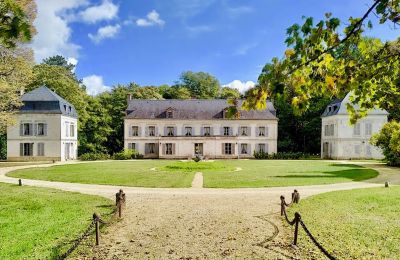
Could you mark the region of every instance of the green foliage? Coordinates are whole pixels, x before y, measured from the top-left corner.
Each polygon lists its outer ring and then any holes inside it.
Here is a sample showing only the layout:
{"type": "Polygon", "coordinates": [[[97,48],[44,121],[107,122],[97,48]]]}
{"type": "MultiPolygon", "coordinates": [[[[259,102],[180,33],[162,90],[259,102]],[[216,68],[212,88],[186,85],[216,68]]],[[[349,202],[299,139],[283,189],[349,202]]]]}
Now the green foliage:
{"type": "Polygon", "coordinates": [[[7,159],[7,136],[4,134],[0,134],[0,160],[4,160],[7,159]]]}
{"type": "MultiPolygon", "coordinates": [[[[300,213],[303,221],[307,226],[311,232],[322,245],[338,259],[390,259],[400,255],[400,249],[398,241],[400,234],[400,230],[398,214],[400,207],[398,200],[400,196],[400,186],[393,186],[389,188],[374,188],[329,192],[307,198],[294,205],[288,209],[290,220],[296,211],[300,213]]],[[[324,259],[324,257],[302,230],[300,230],[298,239],[300,247],[306,252],[311,252],[307,259],[324,259]]],[[[287,226],[288,232],[292,232],[287,226]]]]}
{"type": "Polygon", "coordinates": [[[58,256],[70,248],[75,240],[82,234],[90,223],[93,212],[97,212],[106,219],[113,209],[112,201],[104,198],[72,192],[68,192],[52,189],[24,186],[20,187],[16,185],[0,183],[0,189],[2,194],[0,197],[0,208],[1,230],[0,259],[58,259],[58,256]]]}
{"type": "Polygon", "coordinates": [[[396,121],[392,121],[385,124],[379,133],[375,134],[370,141],[373,145],[377,146],[382,149],[385,159],[389,165],[394,166],[400,166],[400,123],[396,121]]]}
{"type": "Polygon", "coordinates": [[[110,159],[110,156],[108,154],[104,153],[97,152],[93,152],[91,153],[85,153],[79,156],[79,160],[86,161],[106,160],[110,159]]]}
{"type": "Polygon", "coordinates": [[[143,155],[139,154],[139,152],[135,150],[131,149],[126,149],[122,151],[114,154],[113,157],[114,160],[123,160],[138,159],[142,159],[143,157],[143,155]]]}
{"type": "Polygon", "coordinates": [[[160,86],[159,89],[160,93],[164,99],[190,99],[191,97],[191,92],[185,87],[184,87],[177,85],[171,86],[171,87],[163,85],[164,86],[160,86]]]}
{"type": "Polygon", "coordinates": [[[28,16],[25,12],[22,7],[17,1],[13,0],[2,0],[0,3],[0,17],[1,21],[0,28],[0,46],[8,48],[15,48],[18,42],[22,43],[26,43],[31,40],[32,34],[31,22],[28,16]]]}
{"type": "Polygon", "coordinates": [[[68,62],[63,56],[59,55],[55,55],[44,59],[42,63],[45,64],[55,66],[60,66],[65,68],[69,71],[75,76],[75,75],[73,72],[76,66],[75,65],[68,62]]]}
{"type": "Polygon", "coordinates": [[[220,90],[220,84],[218,79],[208,73],[202,72],[198,72],[186,71],[181,74],[179,84],[177,85],[187,88],[190,92],[192,97],[199,99],[211,99],[217,97],[220,90]]]}
{"type": "Polygon", "coordinates": [[[309,159],[313,159],[320,158],[318,157],[320,156],[316,157],[306,153],[298,152],[281,152],[269,154],[265,152],[259,151],[261,152],[256,152],[255,150],[254,155],[254,157],[257,159],[263,159],[278,160],[276,159],[283,160],[292,160],[309,159]]]}
{"type": "Polygon", "coordinates": [[[219,98],[224,99],[237,99],[241,98],[241,96],[240,92],[236,89],[228,87],[223,87],[220,92],[219,98]]]}

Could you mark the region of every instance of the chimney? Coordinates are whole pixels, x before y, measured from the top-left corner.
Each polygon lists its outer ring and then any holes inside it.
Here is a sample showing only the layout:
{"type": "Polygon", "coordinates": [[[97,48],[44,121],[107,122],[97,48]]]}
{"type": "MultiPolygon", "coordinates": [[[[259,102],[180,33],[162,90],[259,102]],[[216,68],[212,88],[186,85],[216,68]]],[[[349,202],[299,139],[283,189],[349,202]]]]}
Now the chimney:
{"type": "Polygon", "coordinates": [[[128,101],[132,100],[132,94],[130,93],[127,94],[127,99],[128,101]]]}
{"type": "Polygon", "coordinates": [[[25,92],[24,88],[21,88],[20,91],[20,96],[24,95],[25,93],[25,92]]]}

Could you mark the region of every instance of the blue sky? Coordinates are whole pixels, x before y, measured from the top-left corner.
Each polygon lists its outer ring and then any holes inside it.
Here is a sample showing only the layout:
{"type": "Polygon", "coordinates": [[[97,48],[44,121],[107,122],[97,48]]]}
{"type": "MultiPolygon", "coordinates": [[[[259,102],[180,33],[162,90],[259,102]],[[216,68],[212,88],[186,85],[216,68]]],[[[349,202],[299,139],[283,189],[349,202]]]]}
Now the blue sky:
{"type": "MultiPolygon", "coordinates": [[[[296,22],[300,23],[303,15],[321,19],[326,11],[344,20],[350,16],[361,16],[373,0],[337,0],[333,1],[323,0],[250,0],[246,1],[230,0],[71,0],[37,0],[38,8],[38,18],[35,22],[38,32],[32,44],[37,62],[50,55],[61,54],[77,64],[76,71],[79,78],[83,78],[92,95],[108,89],[112,84],[134,82],[143,85],[173,84],[179,77],[180,73],[187,70],[208,72],[217,77],[222,84],[228,84],[241,90],[251,86],[256,80],[264,64],[276,56],[281,57],[286,47],[284,43],[286,28],[296,22]]],[[[388,25],[377,25],[366,34],[388,40],[394,39],[399,36],[399,30],[394,30],[388,25]]]]}

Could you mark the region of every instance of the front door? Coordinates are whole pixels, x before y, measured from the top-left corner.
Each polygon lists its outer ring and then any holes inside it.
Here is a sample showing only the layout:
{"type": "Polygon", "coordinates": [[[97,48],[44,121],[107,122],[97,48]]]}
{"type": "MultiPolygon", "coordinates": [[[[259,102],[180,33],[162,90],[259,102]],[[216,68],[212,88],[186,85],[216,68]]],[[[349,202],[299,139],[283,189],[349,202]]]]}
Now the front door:
{"type": "Polygon", "coordinates": [[[324,142],[323,145],[323,158],[330,158],[329,144],[328,142],[324,142]]]}
{"type": "Polygon", "coordinates": [[[196,156],[200,156],[203,155],[203,143],[195,143],[194,146],[194,153],[196,156]]]}
{"type": "Polygon", "coordinates": [[[71,151],[70,143],[65,143],[65,160],[69,160],[70,158],[70,149],[71,151]]]}

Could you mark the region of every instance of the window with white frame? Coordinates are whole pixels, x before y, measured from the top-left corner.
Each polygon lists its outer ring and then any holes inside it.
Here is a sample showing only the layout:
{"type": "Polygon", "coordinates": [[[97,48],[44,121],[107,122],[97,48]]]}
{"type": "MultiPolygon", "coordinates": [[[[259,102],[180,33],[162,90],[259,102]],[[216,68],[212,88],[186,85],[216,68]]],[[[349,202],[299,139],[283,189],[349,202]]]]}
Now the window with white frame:
{"type": "Polygon", "coordinates": [[[192,136],[192,127],[185,127],[185,136],[192,136]]]}
{"type": "Polygon", "coordinates": [[[330,125],[326,125],[325,124],[324,129],[325,136],[334,136],[334,124],[328,124],[330,125]]]}
{"type": "Polygon", "coordinates": [[[37,148],[38,148],[37,155],[39,156],[43,156],[45,155],[44,148],[44,143],[38,143],[37,148]]]}
{"type": "Polygon", "coordinates": [[[33,145],[35,144],[31,143],[21,143],[20,146],[20,156],[33,156],[33,145]]]}
{"type": "Polygon", "coordinates": [[[174,136],[175,135],[174,132],[174,127],[169,127],[171,126],[167,127],[167,136],[174,136]]]}
{"type": "Polygon", "coordinates": [[[223,135],[225,136],[229,136],[231,131],[230,132],[230,127],[224,127],[223,130],[223,135]]]}
{"type": "Polygon", "coordinates": [[[204,127],[204,136],[210,136],[211,134],[211,128],[209,127],[204,127]]]}
{"type": "Polygon", "coordinates": [[[365,122],[365,135],[369,136],[372,135],[372,124],[371,122],[367,122],[366,124],[365,122]]]}
{"type": "Polygon", "coordinates": [[[242,126],[240,128],[240,135],[243,136],[248,136],[248,127],[242,126]]]}
{"type": "Polygon", "coordinates": [[[361,128],[360,123],[356,123],[354,126],[353,131],[353,135],[359,136],[360,134],[361,136],[361,128]]]}
{"type": "Polygon", "coordinates": [[[65,133],[66,137],[69,137],[70,132],[69,127],[70,126],[69,122],[65,122],[65,133]]]}
{"type": "Polygon", "coordinates": [[[266,152],[266,149],[265,144],[258,144],[258,151],[264,153],[266,152]]]}
{"type": "Polygon", "coordinates": [[[136,150],[136,143],[128,143],[128,149],[132,150],[136,150]]]}
{"type": "Polygon", "coordinates": [[[224,154],[229,154],[227,155],[233,154],[232,143],[224,143],[224,154]]]}
{"type": "Polygon", "coordinates": [[[75,137],[75,125],[76,124],[72,123],[70,125],[70,137],[75,137]]]}
{"type": "Polygon", "coordinates": [[[165,146],[165,154],[168,155],[172,155],[173,153],[173,144],[171,143],[166,143],[165,146]]]}
{"type": "Polygon", "coordinates": [[[21,126],[21,135],[24,136],[29,136],[33,135],[33,124],[31,123],[22,123],[21,126]]]}
{"type": "Polygon", "coordinates": [[[258,136],[265,136],[266,134],[265,127],[260,127],[258,128],[259,132],[258,130],[258,136]]]}
{"type": "Polygon", "coordinates": [[[155,136],[155,126],[149,126],[148,130],[149,134],[149,136],[155,136]]]}
{"type": "Polygon", "coordinates": [[[131,132],[132,136],[139,136],[139,127],[137,126],[131,126],[131,132]]]}
{"type": "Polygon", "coordinates": [[[45,130],[46,126],[45,123],[38,123],[37,126],[37,134],[38,136],[42,136],[46,135],[46,131],[45,130]]]}
{"type": "Polygon", "coordinates": [[[248,144],[241,144],[240,147],[241,154],[248,154],[248,144]]]}
{"type": "Polygon", "coordinates": [[[173,111],[169,110],[167,111],[166,112],[166,118],[173,118],[173,111]]]}

